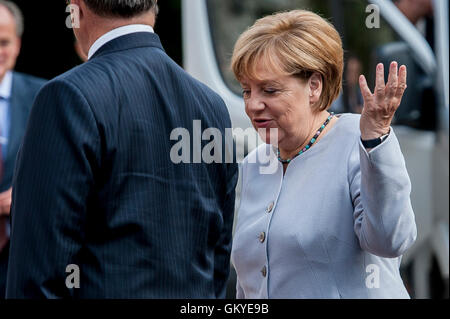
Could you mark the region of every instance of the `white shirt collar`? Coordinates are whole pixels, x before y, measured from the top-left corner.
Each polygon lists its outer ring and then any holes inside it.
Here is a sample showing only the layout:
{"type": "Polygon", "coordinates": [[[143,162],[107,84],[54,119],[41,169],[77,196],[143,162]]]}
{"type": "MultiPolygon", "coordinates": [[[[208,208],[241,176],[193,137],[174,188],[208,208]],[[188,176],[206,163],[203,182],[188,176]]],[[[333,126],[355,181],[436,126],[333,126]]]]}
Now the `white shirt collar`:
{"type": "Polygon", "coordinates": [[[11,95],[12,85],[12,75],[13,75],[11,71],[8,71],[5,75],[3,79],[0,83],[0,97],[2,97],[6,99],[9,99],[11,95]]]}
{"type": "Polygon", "coordinates": [[[134,24],[132,25],[128,25],[117,28],[110,31],[106,33],[96,40],[89,50],[88,59],[89,59],[104,45],[108,42],[121,36],[137,32],[146,32],[155,33],[152,27],[148,25],[138,24],[134,24]]]}

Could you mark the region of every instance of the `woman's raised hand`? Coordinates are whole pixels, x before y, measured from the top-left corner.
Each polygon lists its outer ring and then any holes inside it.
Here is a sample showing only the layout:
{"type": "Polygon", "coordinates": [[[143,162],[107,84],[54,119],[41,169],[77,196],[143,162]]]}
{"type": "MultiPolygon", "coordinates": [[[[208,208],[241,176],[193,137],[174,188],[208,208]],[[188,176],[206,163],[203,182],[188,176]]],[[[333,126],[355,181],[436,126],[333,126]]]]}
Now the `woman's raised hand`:
{"type": "Polygon", "coordinates": [[[360,124],[361,136],[362,140],[369,140],[377,138],[389,133],[390,126],[395,113],[401,102],[404,93],[407,87],[406,81],[407,77],[407,68],[403,64],[398,71],[398,62],[391,62],[387,85],[385,84],[384,75],[384,67],[381,63],[377,65],[376,74],[376,86],[373,94],[368,87],[366,79],[363,74],[360,77],[359,82],[364,101],[364,107],[361,114],[360,124]]]}

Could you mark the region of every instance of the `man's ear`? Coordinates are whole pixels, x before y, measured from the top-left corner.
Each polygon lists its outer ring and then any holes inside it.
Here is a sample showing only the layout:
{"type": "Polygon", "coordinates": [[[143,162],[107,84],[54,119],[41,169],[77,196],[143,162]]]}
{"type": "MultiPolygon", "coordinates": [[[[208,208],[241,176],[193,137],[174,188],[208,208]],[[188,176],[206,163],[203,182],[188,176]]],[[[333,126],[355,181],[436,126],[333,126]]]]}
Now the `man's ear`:
{"type": "Polygon", "coordinates": [[[81,20],[83,17],[85,13],[86,7],[86,5],[83,0],[71,0],[70,15],[71,13],[72,27],[75,28],[79,28],[80,26],[81,20]]]}
{"type": "Polygon", "coordinates": [[[319,100],[322,92],[323,86],[323,79],[321,74],[317,72],[314,72],[312,76],[310,77],[308,82],[310,93],[310,101],[311,105],[312,105],[316,104],[319,100]]]}
{"type": "Polygon", "coordinates": [[[71,0],[70,3],[72,5],[76,5],[76,6],[80,7],[80,0],[71,0]]]}
{"type": "Polygon", "coordinates": [[[80,16],[83,14],[86,9],[86,5],[84,1],[82,0],[71,0],[71,4],[76,5],[78,8],[80,16]]]}

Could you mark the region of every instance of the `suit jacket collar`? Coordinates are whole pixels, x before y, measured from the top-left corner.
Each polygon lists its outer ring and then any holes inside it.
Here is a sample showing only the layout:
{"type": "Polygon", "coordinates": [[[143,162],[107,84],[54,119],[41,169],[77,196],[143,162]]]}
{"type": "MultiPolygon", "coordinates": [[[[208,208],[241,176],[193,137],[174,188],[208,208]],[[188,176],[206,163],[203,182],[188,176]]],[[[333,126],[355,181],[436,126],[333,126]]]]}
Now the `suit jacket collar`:
{"type": "Polygon", "coordinates": [[[99,49],[97,51],[91,58],[90,61],[96,58],[109,53],[142,47],[153,47],[158,48],[164,51],[163,47],[161,43],[158,35],[154,33],[144,32],[137,32],[122,36],[108,42],[99,49]]]}
{"type": "MultiPolygon", "coordinates": [[[[17,133],[20,128],[20,119],[22,115],[23,110],[18,106],[23,105],[28,102],[29,103],[26,99],[25,95],[21,94],[21,92],[24,88],[23,79],[15,72],[13,72],[11,96],[10,99],[10,126],[8,146],[8,150],[12,149],[20,141],[20,137],[17,133]]],[[[3,155],[9,157],[10,151],[3,155]]]]}

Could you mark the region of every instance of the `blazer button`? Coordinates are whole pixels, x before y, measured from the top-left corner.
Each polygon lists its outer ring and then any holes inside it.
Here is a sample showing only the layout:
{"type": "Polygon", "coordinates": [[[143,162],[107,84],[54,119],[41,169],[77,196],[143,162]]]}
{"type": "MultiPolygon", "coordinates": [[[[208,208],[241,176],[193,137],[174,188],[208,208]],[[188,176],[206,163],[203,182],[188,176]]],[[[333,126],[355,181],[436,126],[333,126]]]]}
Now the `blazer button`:
{"type": "Polygon", "coordinates": [[[259,241],[262,243],[264,243],[266,236],[265,232],[261,232],[259,236],[259,241]]]}
{"type": "Polygon", "coordinates": [[[264,266],[261,271],[263,277],[266,277],[267,273],[267,268],[268,267],[264,266]]]}
{"type": "Polygon", "coordinates": [[[267,213],[271,213],[273,209],[274,205],[274,202],[271,202],[266,209],[266,210],[267,213]]]}

